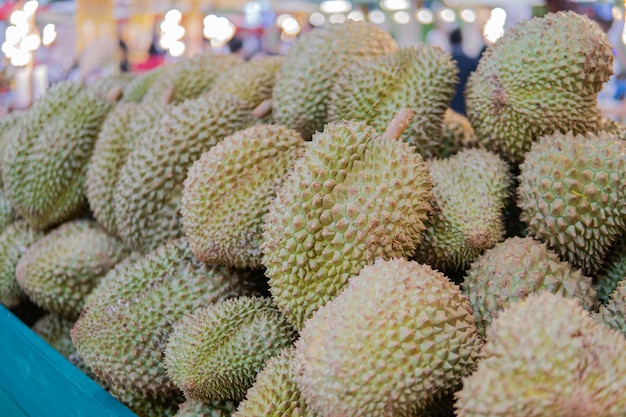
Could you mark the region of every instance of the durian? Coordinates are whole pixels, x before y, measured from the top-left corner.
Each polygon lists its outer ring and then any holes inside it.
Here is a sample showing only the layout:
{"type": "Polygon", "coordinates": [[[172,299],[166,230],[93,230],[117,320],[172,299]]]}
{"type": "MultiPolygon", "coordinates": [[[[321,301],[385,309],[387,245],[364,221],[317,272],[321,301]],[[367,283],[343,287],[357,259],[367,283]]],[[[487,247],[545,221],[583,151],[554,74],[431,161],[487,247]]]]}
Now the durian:
{"type": "Polygon", "coordinates": [[[626,337],[626,281],[621,281],[610,295],[607,305],[601,306],[599,312],[593,315],[597,320],[620,332],[626,337]]]}
{"type": "Polygon", "coordinates": [[[626,235],[623,235],[617,239],[604,259],[603,267],[598,274],[596,278],[596,286],[598,299],[604,304],[608,303],[610,294],[614,291],[620,282],[626,279],[626,235]]]}
{"type": "Polygon", "coordinates": [[[454,154],[464,149],[478,147],[478,141],[474,130],[466,116],[456,112],[449,107],[444,114],[437,153],[439,157],[444,158],[454,154]]]}

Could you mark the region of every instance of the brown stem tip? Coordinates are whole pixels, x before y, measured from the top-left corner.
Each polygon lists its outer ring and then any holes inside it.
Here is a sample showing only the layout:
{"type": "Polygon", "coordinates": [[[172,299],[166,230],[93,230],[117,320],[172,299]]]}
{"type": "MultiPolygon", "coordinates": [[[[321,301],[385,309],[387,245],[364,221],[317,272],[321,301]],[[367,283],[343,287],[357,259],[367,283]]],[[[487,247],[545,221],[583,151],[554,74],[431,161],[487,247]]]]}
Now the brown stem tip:
{"type": "Polygon", "coordinates": [[[263,101],[252,111],[252,115],[257,119],[261,119],[270,113],[272,109],[272,99],[270,98],[263,101]]]}
{"type": "Polygon", "coordinates": [[[395,140],[399,139],[404,130],[409,126],[413,119],[414,113],[413,111],[407,108],[403,108],[396,113],[387,127],[385,131],[382,136],[383,139],[388,140],[395,140]]]}

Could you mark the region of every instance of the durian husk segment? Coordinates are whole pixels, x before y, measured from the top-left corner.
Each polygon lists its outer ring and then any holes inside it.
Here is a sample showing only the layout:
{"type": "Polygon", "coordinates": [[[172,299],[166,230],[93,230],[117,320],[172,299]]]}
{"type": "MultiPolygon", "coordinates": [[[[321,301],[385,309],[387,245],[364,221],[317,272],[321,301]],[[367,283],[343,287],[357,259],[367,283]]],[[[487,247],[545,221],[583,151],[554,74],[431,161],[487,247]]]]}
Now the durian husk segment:
{"type": "Polygon", "coordinates": [[[147,91],[157,79],[162,72],[167,71],[168,66],[161,66],[150,70],[142,74],[136,75],[124,88],[123,95],[120,101],[124,103],[135,102],[141,102],[147,91]]]}
{"type": "Polygon", "coordinates": [[[12,223],[18,219],[17,214],[11,205],[10,200],[6,196],[0,183],[0,234],[7,227],[12,223]]]}
{"type": "Polygon", "coordinates": [[[121,171],[126,162],[128,156],[135,148],[137,138],[159,121],[161,117],[167,110],[167,105],[163,103],[120,103],[107,117],[102,126],[95,144],[94,151],[89,161],[86,174],[86,195],[92,212],[95,218],[108,233],[118,236],[117,221],[115,214],[115,196],[117,192],[116,188],[121,171]]]}
{"type": "Polygon", "coordinates": [[[611,44],[599,25],[585,16],[570,12],[558,12],[520,22],[505,32],[501,38],[484,52],[476,70],[470,75],[465,92],[468,117],[482,146],[499,154],[514,166],[522,162],[533,141],[541,136],[555,132],[568,132],[581,133],[600,130],[601,116],[597,101],[598,92],[613,73],[613,57],[611,44]]]}
{"type": "Polygon", "coordinates": [[[545,242],[564,260],[588,275],[594,275],[602,265],[604,258],[614,241],[623,233],[626,225],[626,142],[613,134],[606,133],[575,135],[570,132],[566,134],[556,133],[542,137],[533,144],[520,167],[517,206],[521,209],[520,220],[528,225],[528,235],[545,242]]]}
{"type": "Polygon", "coordinates": [[[388,261],[380,260],[362,270],[336,298],[317,311],[305,324],[296,343],[295,379],[308,406],[318,414],[327,417],[351,416],[366,417],[417,416],[450,390],[456,388],[464,376],[475,369],[483,342],[477,332],[471,307],[459,288],[444,275],[425,264],[398,259],[388,261]]]}
{"type": "Polygon", "coordinates": [[[175,326],[168,339],[165,351],[165,365],[168,376],[183,392],[186,397],[206,401],[241,400],[252,385],[257,374],[263,369],[266,360],[277,354],[281,349],[292,344],[296,336],[296,332],[274,305],[270,298],[260,297],[238,297],[199,309],[183,317],[175,326]]]}
{"type": "Polygon", "coordinates": [[[19,261],[28,248],[32,244],[44,234],[33,228],[25,221],[19,220],[6,227],[0,234],[0,303],[8,308],[17,307],[22,301],[26,299],[26,295],[16,280],[16,268],[19,261]]]}
{"type": "Polygon", "coordinates": [[[117,276],[107,276],[108,284],[105,288],[98,288],[98,297],[89,298],[90,302],[72,330],[72,340],[81,356],[94,373],[113,386],[119,386],[151,397],[170,396],[179,391],[167,376],[163,363],[163,352],[173,324],[190,312],[227,298],[251,294],[245,275],[223,268],[211,268],[195,259],[183,240],[176,240],[163,245],[141,259],[116,270],[117,276]]]}
{"type": "Polygon", "coordinates": [[[580,270],[573,270],[567,262],[560,261],[557,254],[547,248],[546,244],[528,237],[511,237],[483,253],[470,267],[466,274],[462,287],[473,309],[479,331],[484,336],[485,330],[496,316],[511,303],[522,300],[531,294],[546,290],[564,297],[577,299],[586,310],[594,310],[597,306],[596,291],[592,284],[592,279],[581,274],[580,270]]]}
{"type": "Polygon", "coordinates": [[[438,269],[449,271],[463,270],[485,250],[491,248],[505,238],[505,228],[503,212],[509,196],[512,180],[508,166],[497,154],[481,149],[467,149],[445,159],[436,159],[429,161],[430,175],[433,185],[433,214],[427,223],[427,228],[414,256],[417,260],[438,269]]]}
{"type": "Polygon", "coordinates": [[[139,417],[171,417],[175,416],[179,408],[179,404],[184,401],[184,396],[177,391],[168,395],[151,396],[124,386],[112,386],[108,388],[109,393],[130,409],[134,413],[139,417]]]}
{"type": "Polygon", "coordinates": [[[554,416],[622,417],[626,408],[626,398],[623,394],[626,389],[626,339],[618,332],[594,321],[589,314],[575,300],[544,292],[540,294],[534,294],[522,301],[512,304],[496,318],[487,330],[487,342],[482,351],[482,357],[475,372],[463,380],[463,388],[457,394],[456,408],[458,417],[531,417],[554,416]]]}
{"type": "Polygon", "coordinates": [[[194,99],[209,91],[217,77],[223,72],[227,72],[233,67],[243,62],[241,58],[232,54],[216,54],[210,52],[197,55],[191,58],[185,58],[166,67],[157,76],[142,98],[142,102],[158,102],[166,91],[173,87],[174,92],[171,102],[177,104],[189,99],[194,99]]]}
{"type": "Polygon", "coordinates": [[[415,113],[410,125],[402,134],[401,139],[414,145],[419,153],[425,158],[436,156],[440,144],[439,140],[444,114],[454,96],[458,70],[450,54],[437,47],[426,45],[420,45],[401,48],[389,54],[358,60],[340,72],[332,88],[328,104],[328,121],[347,120],[363,120],[371,124],[380,135],[384,132],[390,119],[402,108],[409,108],[415,113]]]}
{"type": "Polygon", "coordinates": [[[192,399],[188,399],[180,405],[178,410],[174,417],[230,417],[236,408],[236,404],[231,401],[222,401],[206,402],[192,399]]]}
{"type": "Polygon", "coordinates": [[[606,256],[602,268],[598,273],[596,277],[596,286],[598,298],[602,304],[608,304],[610,295],[614,291],[620,282],[626,279],[626,235],[623,235],[617,239],[606,256]]]}
{"type": "Polygon", "coordinates": [[[605,305],[601,306],[599,312],[594,314],[594,318],[599,321],[620,332],[626,337],[626,281],[621,281],[610,295],[609,302],[605,305]]]}
{"type": "Polygon", "coordinates": [[[48,313],[36,321],[31,328],[33,331],[43,339],[54,349],[61,355],[66,358],[77,351],[76,350],[72,343],[70,333],[72,327],[74,323],[73,321],[63,318],[57,315],[48,313]]]}
{"type": "Polygon", "coordinates": [[[382,139],[366,122],[343,121],[329,124],[308,143],[304,156],[297,160],[291,172],[272,202],[264,224],[262,251],[271,293],[280,309],[299,330],[313,312],[333,298],[344,288],[350,278],[378,258],[398,258],[411,256],[422,236],[431,206],[431,184],[427,166],[413,146],[403,141],[382,139]]]}
{"type": "Polygon", "coordinates": [[[4,151],[7,143],[12,132],[21,121],[23,116],[27,111],[20,111],[18,112],[13,112],[6,114],[0,118],[0,189],[2,186],[2,170],[4,163],[4,151]]]}
{"type": "Polygon", "coordinates": [[[240,130],[253,125],[255,121],[251,113],[253,106],[231,95],[203,95],[195,100],[188,100],[169,109],[158,122],[147,128],[144,133],[136,139],[135,146],[128,156],[126,162],[120,172],[115,195],[115,216],[117,223],[117,232],[127,246],[134,250],[146,253],[164,242],[181,237],[183,233],[180,217],[180,201],[184,183],[188,170],[201,155],[226,137],[240,130]]]}
{"type": "Polygon", "coordinates": [[[96,222],[89,220],[76,220],[63,224],[35,242],[20,259],[16,268],[16,278],[20,286],[31,300],[45,310],[70,320],[77,320],[85,304],[85,299],[104,275],[129,253],[118,239],[106,233],[96,222]]]}
{"type": "Polygon", "coordinates": [[[206,152],[191,166],[185,179],[181,202],[182,224],[191,249],[195,256],[203,262],[245,269],[262,269],[261,256],[262,228],[271,200],[296,160],[304,150],[304,142],[298,132],[279,125],[259,125],[242,130],[226,138],[206,152]]]}
{"type": "Polygon", "coordinates": [[[478,140],[472,126],[467,117],[448,108],[444,114],[440,136],[439,145],[437,152],[437,156],[444,158],[448,157],[464,149],[478,147],[478,140]]]}
{"type": "Polygon", "coordinates": [[[92,153],[102,123],[114,105],[112,101],[103,96],[94,88],[65,85],[56,89],[50,89],[29,111],[28,115],[7,144],[3,171],[5,191],[17,213],[35,228],[46,229],[80,216],[88,210],[88,203],[84,194],[87,165],[92,153]],[[41,108],[48,104],[57,112],[41,108]],[[50,102],[60,100],[62,104],[50,102]]]}
{"type": "Polygon", "coordinates": [[[294,379],[293,360],[295,356],[295,350],[292,346],[281,350],[277,355],[269,359],[261,372],[257,376],[252,387],[247,391],[245,400],[241,401],[232,417],[317,417],[307,406],[294,379]]]}
{"type": "Polygon", "coordinates": [[[305,34],[290,48],[279,74],[273,92],[273,107],[272,114],[276,123],[284,125],[300,132],[305,140],[309,140],[316,131],[321,131],[327,122],[327,106],[331,89],[337,78],[337,74],[356,60],[367,57],[387,54],[397,49],[397,44],[388,32],[371,23],[361,22],[348,22],[344,24],[331,26],[305,34]]]}

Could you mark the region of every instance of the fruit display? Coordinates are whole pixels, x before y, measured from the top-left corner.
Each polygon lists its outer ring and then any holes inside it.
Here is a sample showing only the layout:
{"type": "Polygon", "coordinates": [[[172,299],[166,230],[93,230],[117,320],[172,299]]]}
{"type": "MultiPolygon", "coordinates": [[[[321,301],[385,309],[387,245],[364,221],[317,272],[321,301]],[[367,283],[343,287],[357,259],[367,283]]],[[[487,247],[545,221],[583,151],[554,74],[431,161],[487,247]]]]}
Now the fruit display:
{"type": "Polygon", "coordinates": [[[597,94],[612,73],[613,56],[606,34],[589,17],[563,11],[521,21],[486,49],[465,90],[467,117],[450,109],[458,73],[453,56],[434,46],[399,46],[390,34],[373,23],[350,22],[317,28],[299,37],[284,56],[245,60],[233,54],[202,53],[135,76],[109,77],[88,83],[59,81],[30,108],[0,120],[0,303],[13,310],[30,302],[46,314],[31,327],[55,349],[140,417],[395,417],[546,416],[625,417],[626,370],[626,125],[601,117],[597,94]]]}

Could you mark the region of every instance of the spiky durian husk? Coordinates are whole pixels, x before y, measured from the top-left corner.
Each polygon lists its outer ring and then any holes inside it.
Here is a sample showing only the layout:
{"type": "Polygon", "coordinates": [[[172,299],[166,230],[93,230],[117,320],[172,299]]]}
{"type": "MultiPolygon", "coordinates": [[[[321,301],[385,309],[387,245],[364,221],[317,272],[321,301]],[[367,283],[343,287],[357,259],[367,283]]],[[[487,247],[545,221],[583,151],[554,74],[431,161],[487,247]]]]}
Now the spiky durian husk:
{"type": "Polygon", "coordinates": [[[9,308],[15,307],[21,303],[26,297],[26,296],[16,280],[16,267],[21,257],[32,244],[44,234],[39,231],[34,229],[26,222],[22,220],[14,222],[5,228],[0,234],[0,303],[9,308]]]}
{"type": "Polygon", "coordinates": [[[161,66],[150,70],[142,74],[136,75],[124,88],[123,95],[120,101],[124,103],[137,102],[141,102],[144,96],[148,90],[161,74],[169,68],[168,66],[161,66]]]}
{"type": "Polygon", "coordinates": [[[191,399],[187,399],[185,402],[179,405],[179,409],[174,417],[230,417],[235,410],[236,406],[232,401],[207,402],[191,399]]]}
{"type": "Polygon", "coordinates": [[[76,220],[61,225],[33,244],[20,259],[16,269],[16,279],[20,286],[31,300],[45,310],[71,320],[77,319],[83,309],[86,297],[106,273],[110,269],[127,255],[127,251],[119,240],[108,234],[95,222],[88,220],[76,220]]]}
{"type": "Polygon", "coordinates": [[[291,345],[296,335],[295,331],[269,298],[253,297],[240,297],[221,302],[195,311],[185,316],[177,323],[168,339],[165,351],[165,365],[167,373],[177,387],[181,389],[186,397],[207,401],[234,400],[241,400],[254,381],[256,374],[262,370],[266,360],[275,355],[284,347],[291,345]]]}
{"type": "Polygon", "coordinates": [[[444,114],[437,153],[437,156],[443,158],[448,157],[464,149],[473,148],[478,147],[478,141],[474,130],[466,116],[456,112],[449,107],[444,114]]]}
{"type": "Polygon", "coordinates": [[[610,294],[615,290],[618,284],[626,278],[626,236],[621,236],[612,246],[610,250],[607,254],[602,268],[596,278],[596,285],[598,299],[604,304],[608,303],[610,294]]]}
{"type": "Polygon", "coordinates": [[[13,208],[9,199],[5,196],[0,183],[0,233],[8,226],[12,223],[17,220],[17,214],[13,208]]]}
{"type": "Polygon", "coordinates": [[[305,139],[310,139],[315,132],[322,130],[327,122],[327,105],[331,89],[339,72],[357,59],[390,53],[398,47],[390,34],[372,23],[360,22],[348,22],[340,25],[333,25],[303,35],[289,51],[277,79],[273,93],[273,117],[276,122],[300,132],[305,139]]]}
{"type": "Polygon", "coordinates": [[[541,136],[555,132],[568,132],[580,133],[599,130],[601,116],[597,102],[597,94],[613,72],[613,57],[611,44],[599,25],[585,16],[570,12],[559,12],[523,21],[506,31],[502,37],[484,52],[476,70],[470,75],[465,92],[468,116],[481,145],[496,152],[513,165],[521,163],[532,142],[541,136]]]}
{"type": "Polygon", "coordinates": [[[178,411],[179,405],[184,401],[184,397],[178,392],[171,393],[167,395],[151,396],[128,387],[120,386],[112,386],[108,388],[109,393],[125,405],[139,417],[174,417],[178,411]]]}
{"type": "Polygon", "coordinates": [[[2,171],[4,163],[4,153],[6,145],[9,140],[11,134],[14,129],[18,129],[18,124],[21,123],[22,118],[26,111],[15,111],[17,112],[12,112],[5,115],[0,118],[0,189],[2,186],[2,171]]]}
{"type": "Polygon", "coordinates": [[[296,160],[304,151],[304,141],[296,131],[277,125],[261,125],[242,130],[226,138],[201,156],[190,168],[185,180],[181,201],[182,224],[191,249],[196,257],[204,262],[241,268],[258,269],[262,267],[261,258],[262,227],[272,198],[296,160]]]}
{"type": "Polygon", "coordinates": [[[470,305],[460,289],[443,274],[417,262],[395,259],[389,261],[379,260],[373,265],[365,267],[336,298],[321,308],[306,322],[296,343],[295,379],[308,406],[320,415],[327,417],[351,416],[358,417],[417,416],[444,394],[457,387],[463,377],[475,369],[483,342],[478,334],[470,305]]]}
{"type": "Polygon", "coordinates": [[[420,240],[431,205],[431,184],[427,167],[413,146],[400,140],[387,140],[376,136],[374,129],[364,122],[344,121],[328,124],[323,132],[316,134],[303,156],[298,160],[273,201],[265,221],[262,249],[263,255],[262,261],[269,279],[271,293],[279,307],[299,330],[303,322],[318,308],[336,296],[347,284],[348,279],[378,258],[397,258],[411,256],[420,240]]]}
{"type": "Polygon", "coordinates": [[[471,265],[462,286],[474,311],[478,328],[482,335],[495,317],[511,303],[519,301],[534,293],[546,290],[566,297],[577,298],[587,311],[597,308],[596,292],[592,284],[592,279],[581,274],[580,270],[573,270],[568,263],[560,261],[556,253],[547,248],[546,244],[530,238],[511,237],[488,250],[471,265]]]}
{"type": "Polygon", "coordinates": [[[449,158],[429,161],[431,180],[433,184],[434,206],[434,213],[427,223],[427,228],[422,241],[416,249],[415,258],[436,268],[451,271],[464,269],[479,255],[486,249],[490,249],[505,238],[505,229],[503,213],[508,198],[512,180],[508,166],[502,159],[492,152],[480,149],[464,150],[449,158]]]}
{"type": "Polygon", "coordinates": [[[107,277],[107,287],[98,288],[98,297],[89,298],[90,302],[72,330],[72,339],[81,356],[94,373],[113,386],[122,386],[149,396],[169,396],[179,391],[167,376],[163,363],[163,352],[173,324],[192,311],[227,298],[251,294],[250,285],[247,281],[248,276],[226,269],[211,268],[195,259],[183,240],[176,240],[161,246],[141,259],[114,270],[114,275],[107,277]]]}
{"type": "Polygon", "coordinates": [[[36,321],[31,328],[32,330],[42,338],[53,348],[60,354],[66,358],[76,351],[71,340],[70,332],[74,322],[57,315],[48,313],[36,321]]]}
{"type": "Polygon", "coordinates": [[[610,295],[609,302],[601,307],[598,313],[594,314],[594,318],[599,321],[620,332],[626,337],[626,281],[621,281],[610,295]]]}
{"type": "Polygon", "coordinates": [[[528,225],[528,235],[545,242],[564,260],[568,261],[573,267],[582,269],[584,273],[591,275],[598,271],[609,248],[626,227],[626,143],[615,135],[603,132],[596,134],[575,135],[570,132],[566,134],[555,133],[541,138],[533,144],[520,168],[517,206],[521,209],[520,220],[528,225]]]}
{"type": "Polygon", "coordinates": [[[394,114],[405,107],[414,111],[414,118],[408,128],[404,130],[401,139],[414,145],[419,153],[425,158],[436,156],[440,143],[439,138],[444,114],[454,96],[458,70],[450,54],[437,47],[426,45],[420,45],[401,48],[389,54],[360,60],[345,68],[340,72],[334,84],[328,103],[329,121],[344,120],[363,120],[372,125],[379,134],[383,133],[394,114]]]}
{"type": "Polygon", "coordinates": [[[610,417],[622,416],[626,407],[626,396],[622,395],[626,387],[626,340],[620,333],[594,321],[576,301],[546,292],[539,294],[534,294],[522,301],[512,304],[498,316],[487,330],[487,341],[481,353],[482,358],[473,374],[463,379],[463,388],[457,394],[456,408],[458,417],[501,417],[579,416],[610,417]]]}

